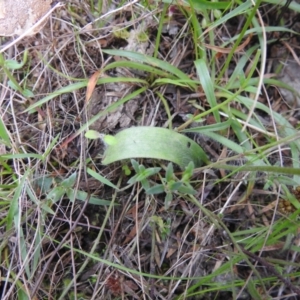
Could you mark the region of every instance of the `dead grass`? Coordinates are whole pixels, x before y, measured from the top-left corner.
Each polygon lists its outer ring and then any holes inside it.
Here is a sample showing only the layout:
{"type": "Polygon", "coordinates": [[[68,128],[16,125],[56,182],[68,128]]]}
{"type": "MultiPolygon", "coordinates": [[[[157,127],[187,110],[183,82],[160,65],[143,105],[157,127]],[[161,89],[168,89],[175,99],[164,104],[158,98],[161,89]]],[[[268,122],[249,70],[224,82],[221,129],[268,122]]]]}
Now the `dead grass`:
{"type": "MultiPolygon", "coordinates": [[[[299,289],[299,177],[298,102],[286,103],[278,87],[287,87],[275,78],[272,63],[287,53],[284,41],[290,43],[292,51],[298,56],[299,37],[286,29],[296,30],[298,11],[274,7],[282,22],[271,19],[273,6],[262,2],[259,9],[251,14],[251,5],[234,3],[228,8],[209,8],[199,11],[188,6],[158,3],[151,1],[134,1],[110,7],[109,2],[91,1],[70,1],[53,13],[51,19],[39,34],[24,38],[2,53],[5,63],[1,64],[0,183],[0,251],[1,255],[0,286],[1,299],[223,299],[299,299],[299,289]],[[88,141],[84,136],[85,129],[91,128],[103,133],[114,134],[124,128],[143,125],[178,128],[201,145],[211,160],[209,165],[196,169],[189,182],[196,191],[195,195],[174,192],[170,207],[165,209],[165,194],[147,194],[139,182],[133,185],[127,183],[133,173],[126,175],[121,163],[102,166],[103,144],[99,141],[88,141]],[[161,64],[148,63],[154,69],[148,73],[130,68],[132,61],[124,62],[123,54],[111,56],[105,49],[122,49],[157,57],[161,64]],[[96,172],[117,186],[119,190],[103,183],[92,171],[96,172]],[[22,61],[25,55],[26,61],[20,68],[8,63],[22,61]],[[132,78],[130,83],[122,82],[120,78],[132,78]],[[238,9],[237,16],[225,17],[238,9]],[[115,105],[107,118],[105,111],[115,105]]],[[[161,177],[165,177],[166,163],[147,160],[140,160],[145,167],[162,166],[161,177]]],[[[161,182],[157,175],[148,179],[151,185],[161,182]]],[[[181,169],[175,169],[174,174],[180,178],[181,169]]]]}

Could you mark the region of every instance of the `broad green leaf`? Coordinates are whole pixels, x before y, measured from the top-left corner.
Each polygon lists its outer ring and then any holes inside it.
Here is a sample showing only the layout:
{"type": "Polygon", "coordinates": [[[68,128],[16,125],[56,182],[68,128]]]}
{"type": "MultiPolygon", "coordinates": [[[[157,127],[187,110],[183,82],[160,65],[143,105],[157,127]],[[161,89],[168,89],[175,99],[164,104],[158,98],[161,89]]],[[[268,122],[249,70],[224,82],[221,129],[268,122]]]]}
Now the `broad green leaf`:
{"type": "Polygon", "coordinates": [[[104,154],[103,164],[109,164],[121,160],[135,158],[147,158],[167,160],[177,164],[182,168],[185,168],[192,160],[196,168],[209,161],[203,149],[199,145],[189,138],[183,135],[171,130],[163,128],[142,126],[140,127],[134,127],[121,131],[115,135],[116,143],[108,146],[104,154]]]}

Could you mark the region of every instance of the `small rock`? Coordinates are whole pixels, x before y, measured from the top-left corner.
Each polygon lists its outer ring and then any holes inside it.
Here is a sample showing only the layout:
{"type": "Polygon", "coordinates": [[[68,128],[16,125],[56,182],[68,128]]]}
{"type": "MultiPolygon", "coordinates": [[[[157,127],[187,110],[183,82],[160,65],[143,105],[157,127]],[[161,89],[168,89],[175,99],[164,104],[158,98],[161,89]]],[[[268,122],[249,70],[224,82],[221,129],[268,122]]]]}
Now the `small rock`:
{"type": "MultiPolygon", "coordinates": [[[[18,1],[6,0],[0,0],[0,36],[8,36],[21,35],[29,29],[47,13],[51,8],[51,4],[52,0],[22,0],[18,1]]],[[[39,31],[44,24],[38,27],[33,31],[29,34],[34,34],[39,31]]]]}
{"type": "Polygon", "coordinates": [[[292,87],[295,91],[294,93],[291,91],[283,88],[279,88],[282,95],[287,103],[291,106],[299,108],[300,106],[300,67],[298,63],[293,59],[288,59],[284,64],[282,69],[279,75],[278,74],[278,79],[284,83],[292,87]]]}

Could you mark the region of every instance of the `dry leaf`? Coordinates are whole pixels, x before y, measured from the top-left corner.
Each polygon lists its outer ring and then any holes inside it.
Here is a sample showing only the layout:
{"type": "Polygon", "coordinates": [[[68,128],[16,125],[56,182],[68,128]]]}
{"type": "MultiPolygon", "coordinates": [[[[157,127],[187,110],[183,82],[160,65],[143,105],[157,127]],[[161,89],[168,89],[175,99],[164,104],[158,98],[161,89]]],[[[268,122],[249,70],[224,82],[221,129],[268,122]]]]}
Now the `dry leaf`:
{"type": "Polygon", "coordinates": [[[97,83],[98,79],[101,74],[101,70],[98,70],[92,75],[88,82],[87,86],[86,97],[85,102],[88,103],[95,89],[95,87],[97,83]]]}
{"type": "MultiPolygon", "coordinates": [[[[232,48],[224,48],[212,45],[206,44],[204,44],[205,47],[209,49],[213,50],[219,53],[223,53],[228,54],[232,51],[232,48]]],[[[252,34],[250,34],[244,42],[235,49],[234,53],[236,53],[240,52],[248,45],[251,40],[252,36],[252,34]]]]}

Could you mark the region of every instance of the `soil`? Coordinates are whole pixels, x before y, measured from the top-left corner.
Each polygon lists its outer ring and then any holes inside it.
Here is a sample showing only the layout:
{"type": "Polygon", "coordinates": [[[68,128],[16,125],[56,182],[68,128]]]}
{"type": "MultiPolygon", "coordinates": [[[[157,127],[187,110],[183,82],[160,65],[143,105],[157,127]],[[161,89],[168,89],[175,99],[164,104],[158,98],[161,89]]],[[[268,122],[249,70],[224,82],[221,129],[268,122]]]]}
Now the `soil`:
{"type": "MultiPolygon", "coordinates": [[[[127,6],[120,10],[108,5],[95,17],[91,12],[90,1],[66,1],[65,5],[54,12],[51,19],[38,34],[24,38],[4,53],[5,58],[21,61],[25,50],[29,51],[26,67],[14,72],[15,80],[34,93],[34,97],[27,97],[6,87],[7,79],[1,86],[1,107],[4,122],[21,149],[33,153],[44,154],[53,138],[58,137],[57,145],[50,153],[47,164],[24,160],[23,164],[30,164],[35,170],[31,185],[41,201],[46,201],[48,192],[77,170],[77,178],[72,188],[86,193],[100,199],[114,201],[118,204],[109,212],[107,206],[92,205],[78,199],[72,202],[66,194],[50,207],[56,214],[40,214],[29,198],[23,204],[28,214],[22,225],[27,245],[31,245],[37,226],[37,216],[42,217],[47,231],[42,246],[42,256],[33,278],[27,278],[32,299],[61,299],[60,295],[67,289],[67,295],[62,299],[175,299],[183,294],[191,285],[197,291],[207,291],[199,296],[190,296],[184,299],[232,299],[239,294],[238,299],[251,299],[250,294],[239,286],[233,289],[225,288],[220,292],[210,289],[211,282],[201,282],[202,277],[208,275],[229,259],[229,254],[237,250],[231,242],[228,234],[262,225],[267,227],[273,220],[273,204],[278,198],[276,192],[265,191],[266,175],[261,173],[255,181],[252,193],[248,195],[248,185],[241,183],[246,176],[245,172],[236,173],[227,180],[220,180],[230,173],[223,170],[209,169],[192,177],[197,193],[194,197],[210,212],[215,213],[216,220],[221,219],[226,227],[217,226],[212,229],[212,221],[194,204],[185,200],[181,195],[175,195],[169,209],[165,209],[164,194],[148,196],[138,184],[122,191],[130,177],[124,175],[121,164],[103,166],[100,159],[105,147],[101,141],[89,141],[77,133],[90,119],[109,106],[139,88],[138,84],[118,83],[107,83],[95,86],[89,98],[86,87],[70,88],[75,84],[91,78],[107,64],[122,58],[105,54],[102,49],[121,49],[152,55],[159,22],[154,16],[164,8],[159,4],[145,11],[139,5],[127,6]],[[115,193],[114,189],[101,183],[87,173],[87,168],[94,170],[119,187],[122,192],[115,193]],[[70,90],[55,95],[35,110],[23,112],[31,105],[66,87],[70,90]],[[125,268],[153,275],[181,277],[185,279],[171,281],[127,272],[125,268]],[[238,186],[229,208],[221,215],[217,214],[238,186]],[[147,41],[139,41],[135,36],[147,30],[147,41]],[[115,31],[127,29],[126,38],[115,31]],[[72,287],[68,289],[68,284],[75,278],[72,287]],[[115,265],[122,265],[124,269],[118,269],[115,265]],[[23,82],[25,69],[28,74],[23,82]],[[92,253],[90,257],[82,252],[92,253]]],[[[102,133],[114,134],[123,129],[134,126],[165,126],[168,116],[155,91],[163,94],[173,116],[173,126],[178,127],[187,121],[188,115],[198,114],[200,108],[209,109],[209,105],[202,90],[195,92],[182,87],[166,86],[151,90],[151,75],[124,68],[116,68],[105,73],[98,78],[121,77],[142,78],[150,82],[147,91],[106,115],[99,118],[89,127],[102,133]]],[[[186,29],[188,16],[178,7],[173,4],[169,10],[173,15],[163,29],[158,58],[167,61],[187,74],[192,79],[196,79],[194,43],[190,31],[186,29]]],[[[286,61],[285,68],[293,71],[292,82],[287,79],[282,80],[296,88],[299,65],[291,53],[286,57],[286,44],[282,40],[287,41],[295,54],[299,55],[299,37],[292,33],[287,36],[280,33],[268,33],[269,44],[267,73],[273,76],[279,60],[286,61]]],[[[273,110],[281,114],[296,127],[299,122],[299,95],[269,86],[261,95],[259,101],[266,104],[270,98],[273,110]]],[[[281,282],[278,272],[270,266],[271,259],[289,260],[294,254],[283,242],[278,247],[264,252],[260,258],[247,256],[252,264],[258,266],[256,275],[265,278],[272,277],[281,282]]],[[[203,147],[212,162],[223,156],[232,157],[238,153],[232,153],[220,143],[195,133],[187,134],[203,147]]],[[[234,281],[247,280],[253,271],[246,260],[234,263],[232,272],[217,276],[211,281],[225,286],[234,281]]],[[[219,27],[219,35],[235,36],[245,20],[240,15],[219,27]]],[[[280,8],[269,4],[260,9],[265,22],[277,27],[273,15],[280,15],[280,8]]],[[[285,286],[281,299],[298,299],[299,279],[285,286]],[[291,292],[297,296],[288,296],[291,292]]],[[[297,30],[299,16],[288,9],[282,11],[286,27],[297,30]]],[[[296,210],[285,199],[281,199],[275,220],[296,210]]],[[[268,290],[257,291],[264,297],[276,297],[282,285],[274,280],[274,286],[268,285],[268,290]]],[[[199,123],[190,125],[202,126],[216,123],[213,115],[208,115],[199,123]]],[[[272,126],[270,119],[262,112],[257,112],[261,120],[268,126],[272,126]]],[[[223,80],[234,70],[239,54],[237,53],[223,80]]],[[[287,149],[283,154],[286,166],[291,166],[290,153],[287,149]]],[[[221,52],[218,63],[221,69],[226,57],[221,52]]],[[[244,50],[258,43],[254,36],[244,50]]],[[[241,158],[231,163],[239,166],[245,161],[241,158]]],[[[267,139],[262,136],[256,140],[263,145],[267,139]]],[[[234,132],[229,132],[227,138],[236,140],[234,132]]],[[[144,161],[146,167],[152,167],[154,162],[144,161]]],[[[269,158],[278,163],[278,155],[269,158]]],[[[279,78],[291,73],[283,71],[279,78]]],[[[2,39],[2,45],[12,40],[2,39]]],[[[293,262],[299,263],[299,256],[293,262]]],[[[237,102],[236,109],[241,109],[237,102]]]]}

